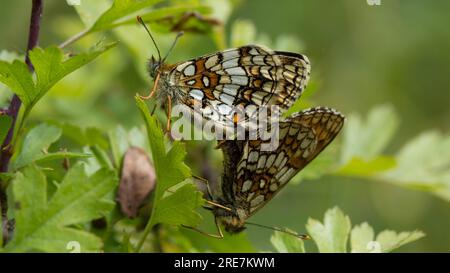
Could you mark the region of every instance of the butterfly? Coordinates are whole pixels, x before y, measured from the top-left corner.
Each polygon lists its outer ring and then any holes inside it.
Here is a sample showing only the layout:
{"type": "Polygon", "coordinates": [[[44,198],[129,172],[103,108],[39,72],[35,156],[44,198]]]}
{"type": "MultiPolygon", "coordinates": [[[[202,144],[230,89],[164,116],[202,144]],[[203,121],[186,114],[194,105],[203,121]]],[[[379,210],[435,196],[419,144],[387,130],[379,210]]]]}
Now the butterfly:
{"type": "MultiPolygon", "coordinates": [[[[242,121],[248,121],[250,116],[256,113],[259,107],[277,105],[283,111],[287,110],[300,96],[309,80],[310,70],[310,64],[308,58],[301,54],[289,52],[275,51],[260,45],[249,45],[231,49],[202,56],[194,59],[173,64],[165,64],[166,57],[162,58],[157,47],[158,59],[152,56],[148,63],[148,70],[150,75],[154,80],[154,85],[150,95],[143,98],[151,98],[158,92],[157,96],[163,103],[168,105],[168,126],[170,122],[170,111],[172,104],[188,106],[189,110],[201,114],[203,122],[210,121],[215,122],[217,126],[228,127],[233,126],[242,121]],[[237,120],[235,108],[245,109],[245,116],[237,120]]],[[[156,47],[155,42],[145,24],[141,22],[148,32],[156,47]]],[[[169,51],[171,51],[179,36],[179,34],[169,51]]]]}
{"type": "Polygon", "coordinates": [[[237,233],[245,229],[246,220],[266,204],[300,171],[307,165],[323,150],[330,144],[340,131],[343,126],[345,118],[342,114],[332,109],[324,107],[315,107],[292,115],[279,123],[279,137],[280,143],[276,149],[269,151],[262,150],[260,145],[270,142],[259,139],[253,140],[226,140],[221,145],[224,157],[224,170],[220,187],[215,193],[209,192],[211,208],[215,217],[220,236],[216,237],[223,237],[218,222],[222,224],[229,233],[237,233]]]}

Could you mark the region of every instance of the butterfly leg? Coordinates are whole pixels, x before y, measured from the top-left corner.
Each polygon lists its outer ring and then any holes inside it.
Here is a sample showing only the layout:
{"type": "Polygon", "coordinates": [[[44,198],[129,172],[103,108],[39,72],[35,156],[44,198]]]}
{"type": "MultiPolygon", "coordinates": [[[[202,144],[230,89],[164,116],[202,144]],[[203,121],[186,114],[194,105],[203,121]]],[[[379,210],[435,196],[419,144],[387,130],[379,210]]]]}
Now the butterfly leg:
{"type": "Polygon", "coordinates": [[[224,237],[223,233],[220,227],[216,217],[215,218],[215,223],[218,233],[219,234],[211,234],[194,227],[187,226],[183,225],[182,226],[188,229],[190,229],[199,233],[210,237],[219,239],[223,239],[224,237]]]}
{"type": "Polygon", "coordinates": [[[214,149],[218,149],[222,148],[222,147],[226,142],[226,140],[219,140],[218,139],[217,144],[214,148],[214,149]]]}
{"type": "MultiPolygon", "coordinates": [[[[206,184],[207,191],[208,197],[210,199],[212,199],[212,192],[210,187],[209,182],[208,180],[199,176],[193,175],[192,176],[192,177],[197,179],[206,184]]],[[[205,200],[207,204],[221,208],[227,211],[232,211],[232,209],[222,205],[213,201],[209,200],[205,200]]]]}
{"type": "Polygon", "coordinates": [[[172,103],[172,99],[170,95],[167,97],[168,103],[168,108],[167,119],[166,132],[170,132],[171,128],[171,117],[172,103]]]}
{"type": "Polygon", "coordinates": [[[210,187],[209,182],[208,180],[202,177],[196,175],[192,175],[192,177],[199,180],[204,183],[205,183],[207,191],[208,197],[208,198],[212,200],[212,192],[210,187]]]}
{"type": "Polygon", "coordinates": [[[150,93],[148,93],[150,94],[146,96],[142,96],[140,95],[139,97],[144,100],[146,100],[150,99],[155,95],[157,86],[160,78],[160,73],[158,73],[155,79],[154,84],[150,93]]]}

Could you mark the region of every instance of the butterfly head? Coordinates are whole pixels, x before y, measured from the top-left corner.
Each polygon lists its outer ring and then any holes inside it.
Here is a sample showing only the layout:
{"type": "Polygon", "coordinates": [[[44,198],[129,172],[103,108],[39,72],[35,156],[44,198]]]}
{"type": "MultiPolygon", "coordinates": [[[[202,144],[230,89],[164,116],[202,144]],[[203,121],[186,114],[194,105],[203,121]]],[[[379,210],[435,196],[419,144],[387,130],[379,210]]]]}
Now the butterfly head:
{"type": "Polygon", "coordinates": [[[156,59],[153,55],[148,62],[148,69],[149,73],[152,78],[155,78],[158,73],[158,71],[162,64],[162,62],[160,59],[156,59]]]}

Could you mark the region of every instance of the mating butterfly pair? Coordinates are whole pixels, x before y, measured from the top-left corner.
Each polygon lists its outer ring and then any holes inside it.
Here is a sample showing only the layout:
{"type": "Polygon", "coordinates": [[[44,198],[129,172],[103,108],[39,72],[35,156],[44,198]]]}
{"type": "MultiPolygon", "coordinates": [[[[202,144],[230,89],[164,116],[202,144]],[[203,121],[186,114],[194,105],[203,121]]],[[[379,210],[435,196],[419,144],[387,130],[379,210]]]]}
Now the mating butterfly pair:
{"type": "MultiPolygon", "coordinates": [[[[191,60],[172,65],[165,64],[160,55],[157,61],[153,56],[149,63],[149,71],[155,82],[150,97],[158,90],[158,97],[169,105],[169,117],[172,103],[187,105],[193,113],[200,111],[205,120],[212,120],[216,123],[225,127],[231,122],[235,123],[240,122],[234,118],[232,108],[239,106],[256,109],[276,105],[283,111],[287,110],[303,91],[309,79],[310,69],[309,61],[304,55],[288,52],[280,52],[254,45],[249,45],[207,55],[191,60]],[[202,112],[208,109],[208,113],[202,112]]],[[[269,152],[260,148],[271,141],[258,138],[254,140],[226,140],[220,143],[224,156],[224,171],[219,189],[209,195],[216,222],[222,223],[228,232],[238,232],[244,229],[246,220],[276,195],[287,182],[317,156],[338,134],[344,123],[344,116],[334,110],[323,107],[317,107],[294,114],[279,123],[279,146],[269,152]]],[[[218,238],[223,236],[220,229],[218,238]]]]}

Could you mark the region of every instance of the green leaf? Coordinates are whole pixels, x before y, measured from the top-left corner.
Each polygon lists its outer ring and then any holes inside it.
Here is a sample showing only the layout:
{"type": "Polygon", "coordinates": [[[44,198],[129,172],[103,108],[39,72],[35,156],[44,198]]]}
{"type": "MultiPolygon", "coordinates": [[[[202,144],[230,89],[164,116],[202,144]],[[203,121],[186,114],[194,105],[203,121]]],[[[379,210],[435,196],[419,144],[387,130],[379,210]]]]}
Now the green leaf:
{"type": "Polygon", "coordinates": [[[29,164],[34,161],[38,160],[45,157],[45,151],[49,148],[51,144],[55,142],[60,138],[61,134],[61,129],[57,127],[43,123],[30,130],[28,134],[25,137],[20,152],[17,157],[13,160],[11,165],[11,169],[18,169],[23,167],[29,164]]]}
{"type": "Polygon", "coordinates": [[[171,194],[159,200],[158,204],[155,208],[152,219],[153,223],[162,223],[174,225],[189,225],[191,226],[198,225],[201,219],[199,214],[193,213],[195,209],[199,207],[203,204],[202,193],[198,191],[195,185],[191,184],[186,184],[171,194]]]}
{"type": "MultiPolygon", "coordinates": [[[[202,193],[198,191],[193,184],[183,184],[182,182],[191,177],[190,168],[183,162],[186,155],[184,147],[180,142],[174,142],[170,150],[166,152],[162,130],[156,118],[150,115],[148,108],[142,99],[136,96],[136,103],[142,114],[146,123],[147,131],[157,178],[157,185],[154,199],[152,215],[147,225],[143,238],[145,238],[151,227],[158,223],[163,223],[175,225],[197,226],[201,220],[201,216],[194,210],[203,204],[202,193]]],[[[138,250],[141,247],[144,241],[142,239],[138,246],[138,250]]]]}
{"type": "Polygon", "coordinates": [[[374,232],[373,228],[367,223],[365,222],[360,225],[354,226],[351,232],[351,252],[354,253],[366,253],[372,251],[373,251],[372,245],[375,245],[370,242],[373,242],[374,238],[374,232]]]}
{"type": "Polygon", "coordinates": [[[55,46],[51,46],[45,49],[35,48],[28,53],[35,69],[36,77],[36,81],[34,81],[31,74],[28,70],[27,66],[23,61],[14,60],[11,64],[0,60],[0,81],[9,87],[13,92],[17,94],[28,111],[46,94],[46,92],[60,80],[70,73],[90,62],[117,43],[111,43],[104,45],[98,44],[87,52],[73,56],[65,59],[62,50],[55,46]]]}
{"type": "Polygon", "coordinates": [[[256,38],[256,28],[254,24],[250,21],[248,20],[238,20],[233,23],[231,33],[231,46],[233,47],[237,47],[249,44],[253,44],[256,38]]]}
{"type": "Polygon", "coordinates": [[[79,153],[60,151],[62,152],[57,152],[53,153],[45,154],[41,156],[37,159],[34,161],[37,163],[41,163],[49,161],[59,160],[66,159],[76,159],[87,158],[92,157],[92,154],[84,153],[79,153]]]}
{"type": "Polygon", "coordinates": [[[390,252],[406,244],[417,240],[425,236],[424,232],[418,231],[397,233],[393,231],[386,230],[379,233],[375,240],[374,231],[372,227],[366,223],[362,223],[361,225],[356,226],[352,229],[351,236],[351,248],[353,253],[370,253],[390,252]]]}
{"type": "Polygon", "coordinates": [[[0,173],[0,181],[6,182],[13,179],[15,176],[15,174],[13,173],[0,173]]]}
{"type": "Polygon", "coordinates": [[[108,29],[113,27],[126,17],[140,10],[153,5],[163,0],[115,0],[111,7],[100,16],[96,21],[89,31],[91,32],[103,30],[108,29]]]}
{"type": "Polygon", "coordinates": [[[342,154],[341,160],[344,164],[349,161],[354,157],[358,157],[366,161],[373,159],[383,151],[393,136],[398,126],[399,121],[393,107],[389,105],[381,105],[371,110],[368,115],[367,120],[363,121],[360,115],[353,114],[348,116],[346,124],[344,127],[343,135],[342,154]]]}
{"type": "Polygon", "coordinates": [[[328,210],[325,214],[324,221],[322,224],[320,221],[313,219],[309,218],[306,226],[308,233],[313,239],[317,245],[320,252],[325,253],[343,253],[347,251],[347,247],[346,247],[351,225],[349,217],[343,214],[343,212],[338,208],[337,207],[328,210]]]}
{"type": "Polygon", "coordinates": [[[399,185],[400,185],[433,191],[450,201],[450,156],[450,135],[444,135],[435,131],[431,131],[421,134],[409,142],[400,150],[396,156],[397,164],[398,167],[380,176],[399,185]]]}
{"type": "MultiPolygon", "coordinates": [[[[282,253],[305,253],[305,250],[303,240],[299,238],[297,238],[293,236],[279,231],[275,231],[271,237],[270,241],[277,251],[277,252],[282,253]]],[[[294,233],[296,232],[290,231],[294,233]]]]}
{"type": "Polygon", "coordinates": [[[26,64],[22,61],[18,60],[15,60],[11,63],[6,62],[0,60],[0,81],[11,89],[21,100],[24,105],[28,106],[32,104],[33,98],[37,91],[31,75],[26,64]]]}
{"type": "MultiPolygon", "coordinates": [[[[6,86],[2,84],[0,84],[0,107],[5,107],[9,106],[11,97],[12,97],[12,91],[6,86]]],[[[19,55],[17,52],[5,50],[0,50],[0,60],[8,62],[9,63],[14,61],[12,60],[24,59],[24,57],[19,55]]]]}
{"type": "Polygon", "coordinates": [[[43,173],[34,165],[30,165],[21,172],[17,173],[16,177],[12,184],[15,200],[17,205],[15,210],[16,228],[13,239],[4,250],[10,252],[40,251],[49,252],[66,252],[68,243],[74,241],[80,244],[82,252],[97,251],[102,249],[102,241],[93,234],[68,226],[84,223],[103,216],[110,212],[114,206],[114,202],[106,198],[118,183],[113,172],[103,169],[87,178],[82,164],[77,164],[68,172],[51,199],[47,202],[47,181],[43,173]]]}
{"type": "Polygon", "coordinates": [[[108,149],[109,145],[108,141],[104,134],[100,129],[92,127],[83,128],[70,124],[67,123],[60,125],[63,131],[63,135],[69,138],[77,143],[81,146],[93,146],[97,145],[103,149],[108,149]]]}
{"type": "Polygon", "coordinates": [[[12,118],[10,116],[4,115],[0,115],[0,145],[3,143],[11,126],[12,122],[12,118]]]}
{"type": "Polygon", "coordinates": [[[33,99],[33,103],[37,102],[53,85],[67,75],[93,60],[107,50],[116,45],[116,43],[111,43],[104,45],[99,43],[87,52],[76,55],[65,60],[62,50],[55,46],[51,46],[45,49],[37,48],[33,49],[30,53],[30,58],[35,68],[37,79],[37,92],[33,99]]]}
{"type": "MultiPolygon", "coordinates": [[[[144,22],[149,23],[155,23],[162,24],[163,19],[168,17],[181,19],[181,16],[188,12],[197,12],[200,14],[207,14],[212,10],[208,6],[200,5],[179,5],[181,6],[176,5],[176,6],[163,7],[144,13],[140,15],[144,22]]],[[[120,25],[130,24],[134,24],[136,21],[135,17],[131,19],[127,20],[113,26],[116,27],[120,25]]],[[[170,27],[172,27],[174,23],[168,25],[169,27],[168,31],[170,31],[170,27]]]]}
{"type": "Polygon", "coordinates": [[[116,168],[120,168],[122,159],[125,153],[129,147],[128,138],[128,136],[126,130],[121,126],[117,126],[116,129],[109,132],[109,139],[111,144],[111,148],[116,168]]]}
{"type": "Polygon", "coordinates": [[[390,252],[404,245],[417,240],[425,236],[424,232],[419,231],[407,232],[402,232],[398,233],[388,230],[383,231],[377,236],[376,241],[380,243],[381,248],[381,252],[390,252]]]}
{"type": "Polygon", "coordinates": [[[343,166],[341,168],[336,174],[343,175],[351,176],[368,177],[376,175],[380,173],[385,172],[392,169],[396,167],[396,162],[395,158],[387,156],[378,156],[374,158],[367,160],[358,157],[354,157],[343,166]]]}

